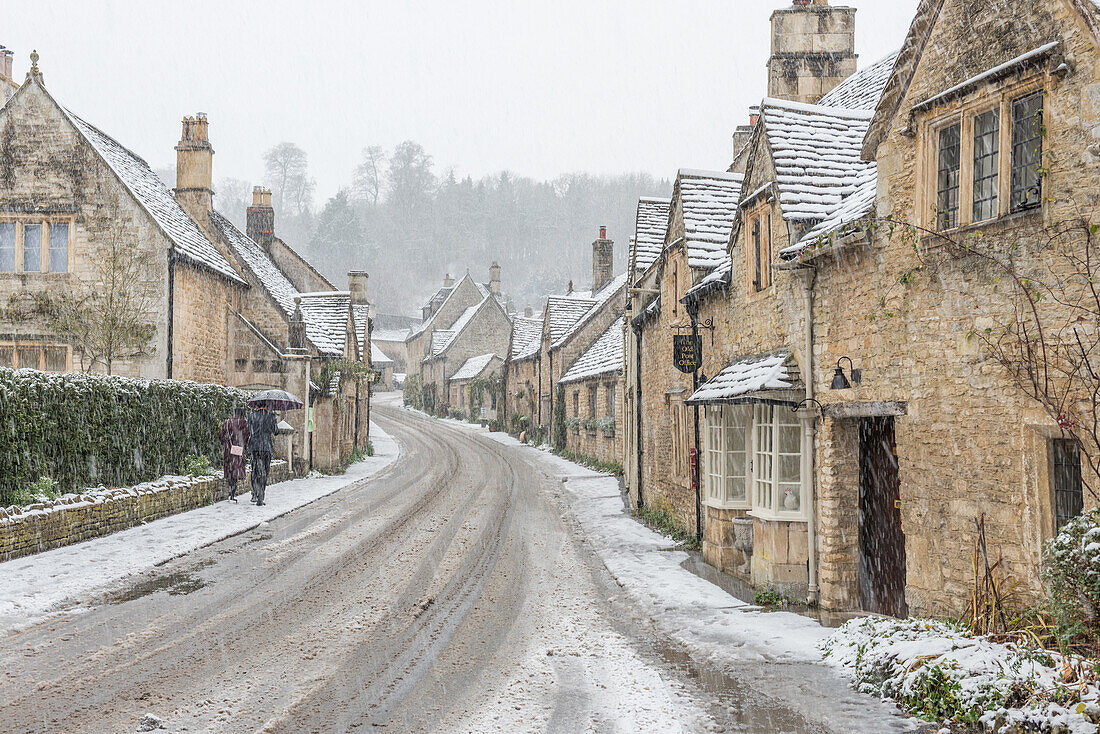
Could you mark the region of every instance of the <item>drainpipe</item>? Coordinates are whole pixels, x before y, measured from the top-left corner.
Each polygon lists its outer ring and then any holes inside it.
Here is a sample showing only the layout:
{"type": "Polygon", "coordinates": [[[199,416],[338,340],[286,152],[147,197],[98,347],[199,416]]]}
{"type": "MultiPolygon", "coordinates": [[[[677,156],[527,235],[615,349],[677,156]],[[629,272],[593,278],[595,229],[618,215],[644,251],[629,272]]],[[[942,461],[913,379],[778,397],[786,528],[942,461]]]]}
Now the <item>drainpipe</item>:
{"type": "Polygon", "coordinates": [[[166,378],[171,380],[173,376],[173,365],[174,299],[174,266],[176,258],[173,250],[169,247],[167,258],[168,275],[167,294],[167,333],[166,378]]]}
{"type": "Polygon", "coordinates": [[[636,471],[635,475],[637,484],[638,498],[637,503],[639,509],[644,507],[642,475],[643,440],[642,433],[642,421],[643,417],[642,400],[642,327],[632,322],[631,326],[634,332],[635,338],[635,398],[636,428],[635,451],[636,471]]]}
{"type": "Polygon", "coordinates": [[[549,395],[548,440],[551,447],[554,447],[554,396],[555,392],[553,382],[553,355],[552,351],[549,347],[547,350],[548,360],[548,369],[549,373],[548,378],[549,385],[548,390],[549,395]]]}
{"type": "MultiPolygon", "coordinates": [[[[818,575],[818,561],[816,545],[817,531],[816,525],[818,520],[815,463],[815,440],[817,413],[815,409],[812,419],[804,423],[806,444],[809,448],[806,460],[809,481],[811,513],[807,528],[808,568],[808,596],[811,603],[816,604],[819,600],[818,575]]],[[[806,357],[805,398],[810,401],[814,400],[813,359],[813,291],[817,276],[816,267],[810,265],[810,274],[803,277],[803,300],[805,318],[804,335],[804,346],[806,357]]],[[[813,409],[814,403],[809,401],[806,407],[813,409]]]]}

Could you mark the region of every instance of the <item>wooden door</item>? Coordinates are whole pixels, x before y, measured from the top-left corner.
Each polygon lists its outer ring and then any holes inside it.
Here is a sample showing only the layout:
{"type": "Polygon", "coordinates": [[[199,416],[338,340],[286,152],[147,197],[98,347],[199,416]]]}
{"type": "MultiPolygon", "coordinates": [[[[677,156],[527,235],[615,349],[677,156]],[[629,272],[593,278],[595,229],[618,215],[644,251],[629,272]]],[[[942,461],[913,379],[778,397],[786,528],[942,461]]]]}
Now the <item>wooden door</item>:
{"type": "Polygon", "coordinates": [[[894,417],[877,417],[860,419],[859,433],[860,437],[859,564],[859,582],[862,608],[867,611],[899,617],[907,617],[908,611],[905,596],[905,538],[901,527],[899,474],[895,446],[894,417]]]}

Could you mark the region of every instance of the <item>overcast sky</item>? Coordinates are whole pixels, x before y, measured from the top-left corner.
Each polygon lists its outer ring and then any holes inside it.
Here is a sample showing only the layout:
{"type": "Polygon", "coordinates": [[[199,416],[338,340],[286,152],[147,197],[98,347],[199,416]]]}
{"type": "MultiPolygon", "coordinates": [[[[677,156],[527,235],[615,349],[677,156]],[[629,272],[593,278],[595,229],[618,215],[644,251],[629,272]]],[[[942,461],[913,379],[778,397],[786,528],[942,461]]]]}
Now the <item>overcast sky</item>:
{"type": "MultiPolygon", "coordinates": [[[[731,129],[745,121],[747,107],[764,96],[770,11],[788,3],[769,0],[580,0],[323,2],[295,0],[219,1],[5,0],[0,43],[15,51],[15,80],[23,81],[32,47],[39,51],[46,85],[59,101],[144,157],[154,167],[173,167],[180,117],[203,110],[210,118],[216,178],[234,177],[261,184],[263,150],[282,140],[295,142],[308,152],[320,202],[346,184],[363,146],[417,140],[434,156],[437,171],[449,166],[474,177],[504,169],[541,179],[567,172],[619,173],[639,170],[670,179],[678,167],[722,168],[729,164],[731,129]]],[[[918,0],[854,0],[861,68],[900,46],[918,0]]]]}

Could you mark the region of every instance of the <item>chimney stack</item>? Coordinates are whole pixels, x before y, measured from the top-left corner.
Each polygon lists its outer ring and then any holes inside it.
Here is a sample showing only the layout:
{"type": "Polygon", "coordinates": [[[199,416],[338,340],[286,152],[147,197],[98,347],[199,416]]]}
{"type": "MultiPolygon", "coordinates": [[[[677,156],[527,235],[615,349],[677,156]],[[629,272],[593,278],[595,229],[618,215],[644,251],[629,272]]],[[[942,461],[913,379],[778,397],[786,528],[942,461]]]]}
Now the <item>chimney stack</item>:
{"type": "Polygon", "coordinates": [[[493,262],[489,270],[489,288],[491,293],[497,296],[501,295],[501,268],[496,260],[493,262]]]}
{"type": "Polygon", "coordinates": [[[533,318],[533,308],[530,306],[526,306],[524,310],[524,318],[533,318]]]}
{"type": "Polygon", "coordinates": [[[260,186],[254,186],[252,205],[246,209],[246,229],[248,237],[261,246],[265,251],[269,252],[274,238],[274,213],[271,203],[271,190],[260,186]]]}
{"type": "Polygon", "coordinates": [[[349,271],[347,275],[351,303],[354,305],[365,305],[369,303],[367,296],[367,285],[369,276],[366,271],[349,271]]]}
{"type": "Polygon", "coordinates": [[[13,52],[0,44],[0,77],[8,81],[13,81],[13,52]]]}
{"type": "Polygon", "coordinates": [[[613,241],[607,238],[606,226],[599,226],[599,236],[592,244],[592,284],[593,295],[613,279],[613,241]]]}
{"type": "Polygon", "coordinates": [[[453,286],[455,281],[453,277],[448,273],[444,277],[443,285],[445,288],[449,288],[453,286]]]}
{"type": "Polygon", "coordinates": [[[854,51],[855,29],[855,9],[848,7],[830,7],[827,0],[794,0],[794,4],[788,8],[775,10],[771,16],[771,55],[768,62],[768,97],[813,104],[856,71],[857,57],[854,51]]]}
{"type": "Polygon", "coordinates": [[[747,166],[747,147],[751,139],[759,120],[759,113],[760,109],[758,105],[754,105],[749,108],[749,117],[748,124],[737,126],[732,137],[733,149],[733,163],[728,170],[734,173],[744,173],[747,166]]]}
{"type": "Polygon", "coordinates": [[[175,149],[177,153],[177,167],[176,198],[188,214],[201,226],[206,226],[209,213],[212,209],[212,158],[214,151],[209,141],[207,119],[205,113],[199,113],[194,117],[183,117],[181,138],[175,149]]]}

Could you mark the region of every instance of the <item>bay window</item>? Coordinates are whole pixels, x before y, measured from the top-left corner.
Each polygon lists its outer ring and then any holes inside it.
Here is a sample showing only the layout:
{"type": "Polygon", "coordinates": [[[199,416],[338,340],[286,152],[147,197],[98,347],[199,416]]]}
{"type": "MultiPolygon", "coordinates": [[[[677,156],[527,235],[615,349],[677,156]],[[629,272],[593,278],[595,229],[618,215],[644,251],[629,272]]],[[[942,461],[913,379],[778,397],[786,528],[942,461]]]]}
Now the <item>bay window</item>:
{"type": "Polygon", "coordinates": [[[751,509],[753,516],[775,520],[806,520],[806,477],[804,473],[804,458],[806,451],[802,419],[788,407],[762,404],[749,405],[712,405],[706,407],[706,493],[708,506],[726,509],[751,509]]]}

